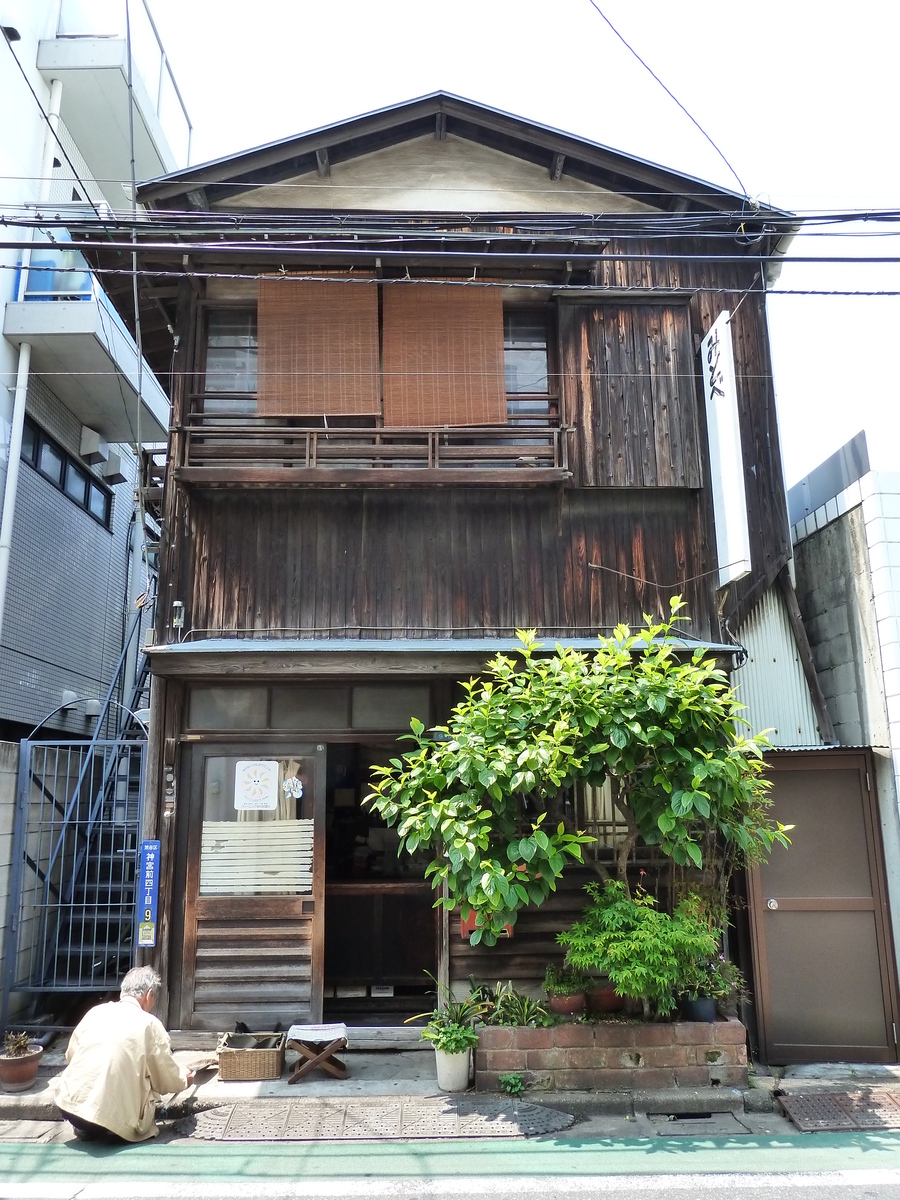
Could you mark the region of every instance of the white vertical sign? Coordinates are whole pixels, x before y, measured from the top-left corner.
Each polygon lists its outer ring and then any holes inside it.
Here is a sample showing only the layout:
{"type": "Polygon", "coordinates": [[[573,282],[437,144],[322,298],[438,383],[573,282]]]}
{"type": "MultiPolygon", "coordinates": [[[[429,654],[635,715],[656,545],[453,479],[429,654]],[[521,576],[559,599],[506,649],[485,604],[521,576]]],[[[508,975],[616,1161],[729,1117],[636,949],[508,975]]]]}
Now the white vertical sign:
{"type": "Polygon", "coordinates": [[[750,546],[736,383],[729,311],[722,311],[701,344],[701,365],[703,373],[710,455],[710,462],[720,587],[748,575],[751,568],[750,546]]]}

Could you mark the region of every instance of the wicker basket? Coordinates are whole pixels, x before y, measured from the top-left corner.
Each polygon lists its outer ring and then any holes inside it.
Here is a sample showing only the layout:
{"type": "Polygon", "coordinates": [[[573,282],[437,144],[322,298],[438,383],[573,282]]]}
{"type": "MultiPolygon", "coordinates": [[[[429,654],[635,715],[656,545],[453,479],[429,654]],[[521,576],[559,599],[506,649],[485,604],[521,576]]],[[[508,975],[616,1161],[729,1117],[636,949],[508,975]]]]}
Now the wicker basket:
{"type": "Polygon", "coordinates": [[[218,1044],[218,1079],[225,1081],[256,1081],[280,1078],[284,1067],[286,1037],[284,1033],[272,1033],[261,1032],[248,1035],[222,1034],[218,1044]],[[262,1048],[252,1045],[231,1045],[236,1039],[242,1042],[252,1039],[259,1041],[271,1039],[277,1038],[276,1046],[262,1048]]]}

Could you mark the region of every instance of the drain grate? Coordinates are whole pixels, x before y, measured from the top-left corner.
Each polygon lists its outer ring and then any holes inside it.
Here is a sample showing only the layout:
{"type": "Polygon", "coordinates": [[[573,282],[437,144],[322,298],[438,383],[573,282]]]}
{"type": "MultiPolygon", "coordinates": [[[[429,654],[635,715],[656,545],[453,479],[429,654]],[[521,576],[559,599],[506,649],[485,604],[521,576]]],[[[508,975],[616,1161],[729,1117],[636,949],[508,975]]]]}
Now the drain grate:
{"type": "Polygon", "coordinates": [[[837,1132],[849,1130],[900,1130],[900,1094],[873,1089],[861,1089],[853,1092],[811,1093],[779,1096],[779,1101],[785,1113],[802,1132],[837,1132]]]}
{"type": "Polygon", "coordinates": [[[320,1100],[240,1102],[201,1112],[178,1123],[179,1131],[199,1139],[231,1142],[278,1141],[474,1138],[481,1137],[527,1137],[556,1133],[575,1124],[573,1115],[539,1105],[515,1102],[440,1099],[429,1103],[418,1098],[410,1101],[358,1100],[343,1102],[320,1100]]]}

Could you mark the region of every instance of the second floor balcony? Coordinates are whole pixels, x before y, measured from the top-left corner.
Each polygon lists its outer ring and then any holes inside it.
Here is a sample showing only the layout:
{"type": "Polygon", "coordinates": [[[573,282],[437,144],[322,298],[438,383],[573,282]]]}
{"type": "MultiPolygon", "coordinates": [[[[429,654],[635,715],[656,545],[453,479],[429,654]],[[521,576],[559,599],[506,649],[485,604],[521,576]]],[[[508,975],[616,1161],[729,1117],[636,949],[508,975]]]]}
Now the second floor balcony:
{"type": "Polygon", "coordinates": [[[32,347],[31,368],[79,420],[111,443],[146,444],[166,441],[169,421],[169,400],[145,361],[141,360],[133,337],[91,272],[80,251],[65,243],[65,231],[55,230],[53,245],[39,232],[32,245],[29,268],[20,280],[17,302],[6,304],[2,335],[16,346],[26,341],[32,347]]]}
{"type": "Polygon", "coordinates": [[[62,81],[61,116],[113,209],[123,207],[129,201],[121,185],[130,179],[129,75],[133,84],[135,170],[140,181],[186,166],[190,158],[191,124],[164,49],[145,0],[133,0],[129,7],[131,62],[125,0],[62,0],[56,37],[39,43],[37,66],[46,81],[62,81]]]}

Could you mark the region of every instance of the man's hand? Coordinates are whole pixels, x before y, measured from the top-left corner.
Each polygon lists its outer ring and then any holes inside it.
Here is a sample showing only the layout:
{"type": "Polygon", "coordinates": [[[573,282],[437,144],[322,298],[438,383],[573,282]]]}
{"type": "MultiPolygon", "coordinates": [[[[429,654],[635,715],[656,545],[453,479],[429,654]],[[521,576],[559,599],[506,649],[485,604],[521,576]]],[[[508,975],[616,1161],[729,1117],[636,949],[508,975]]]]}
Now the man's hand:
{"type": "Polygon", "coordinates": [[[188,1070],[186,1073],[187,1083],[187,1087],[189,1087],[193,1084],[196,1074],[194,1070],[188,1070]]]}

